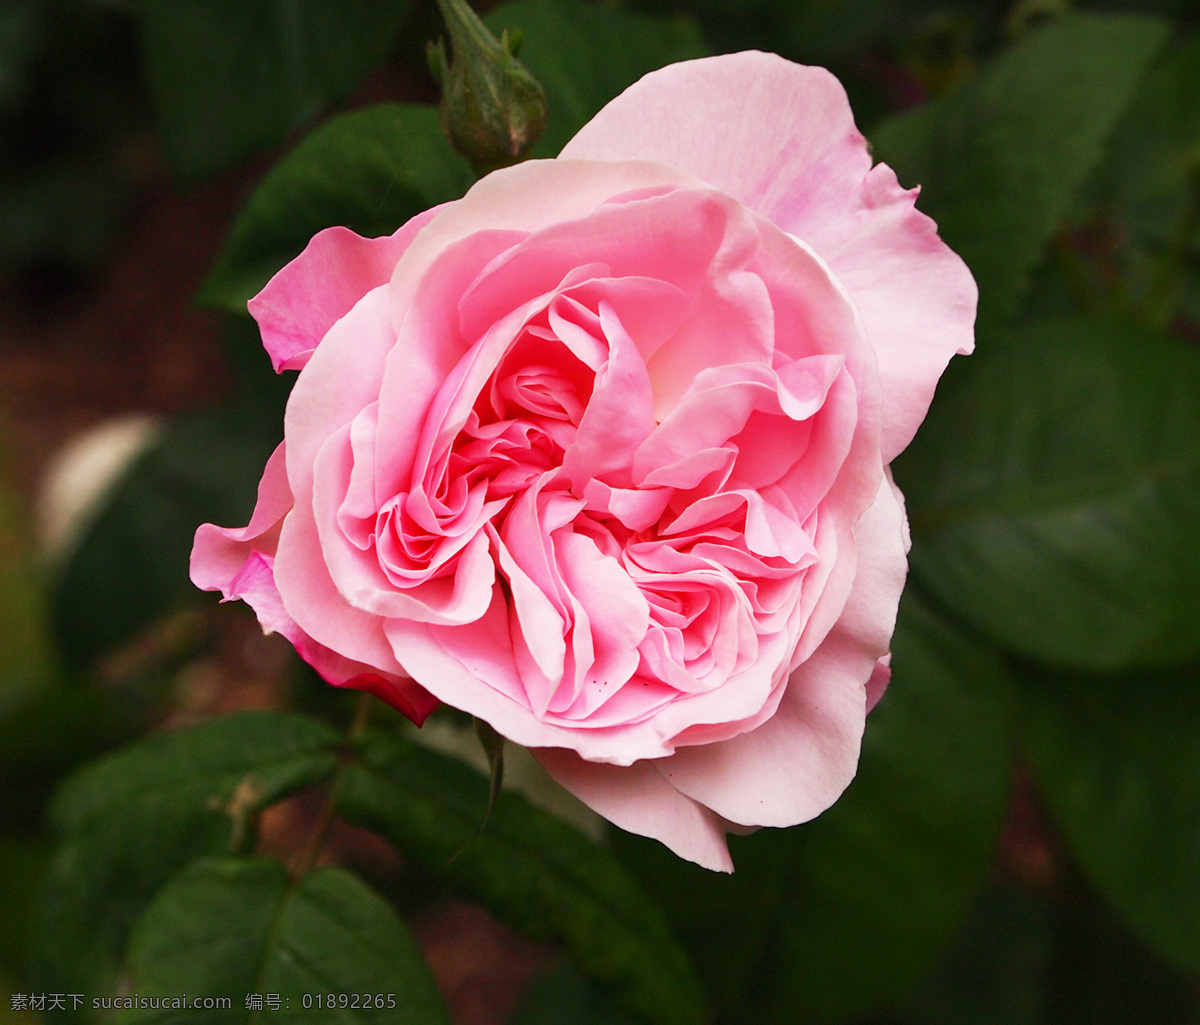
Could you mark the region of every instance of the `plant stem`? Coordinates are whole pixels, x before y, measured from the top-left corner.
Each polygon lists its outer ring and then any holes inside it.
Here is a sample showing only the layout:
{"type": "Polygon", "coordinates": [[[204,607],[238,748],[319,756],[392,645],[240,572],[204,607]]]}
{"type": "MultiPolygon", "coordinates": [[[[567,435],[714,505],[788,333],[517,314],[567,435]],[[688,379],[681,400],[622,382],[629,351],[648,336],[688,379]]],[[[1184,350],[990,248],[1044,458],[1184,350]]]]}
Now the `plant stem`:
{"type": "MultiPolygon", "coordinates": [[[[291,872],[293,882],[299,881],[311,870],[323,847],[336,814],[337,805],[344,783],[345,772],[350,758],[343,756],[331,782],[319,822],[308,845],[304,849],[291,872]]],[[[367,725],[373,701],[372,694],[363,690],[359,695],[353,720],[346,736],[347,746],[359,738],[367,725]]]]}

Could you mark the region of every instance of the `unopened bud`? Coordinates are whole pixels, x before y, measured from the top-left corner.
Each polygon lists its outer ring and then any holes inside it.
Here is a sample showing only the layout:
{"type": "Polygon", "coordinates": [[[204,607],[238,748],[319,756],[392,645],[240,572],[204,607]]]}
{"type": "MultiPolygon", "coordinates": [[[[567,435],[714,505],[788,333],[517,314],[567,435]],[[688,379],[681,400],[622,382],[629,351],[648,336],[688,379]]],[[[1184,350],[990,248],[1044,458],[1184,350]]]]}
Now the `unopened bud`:
{"type": "Polygon", "coordinates": [[[443,92],[441,116],[453,146],[470,161],[479,175],[521,161],[544,131],[548,108],[542,87],[515,57],[521,40],[517,34],[510,36],[506,30],[498,41],[463,0],[437,0],[448,29],[453,55],[448,60],[443,40],[428,45],[429,65],[443,92]]]}

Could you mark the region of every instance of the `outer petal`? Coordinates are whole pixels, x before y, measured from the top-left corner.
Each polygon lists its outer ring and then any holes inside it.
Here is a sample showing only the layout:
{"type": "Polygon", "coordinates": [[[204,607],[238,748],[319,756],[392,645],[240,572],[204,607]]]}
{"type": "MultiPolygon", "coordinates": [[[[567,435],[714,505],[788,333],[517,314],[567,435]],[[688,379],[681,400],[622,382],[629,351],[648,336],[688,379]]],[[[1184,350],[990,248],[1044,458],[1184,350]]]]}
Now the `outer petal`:
{"type": "Polygon", "coordinates": [[[625,830],[659,840],[678,855],[711,870],[732,872],[733,866],[726,844],[724,825],[715,814],[668,785],[649,762],[640,762],[626,768],[586,762],[571,751],[545,748],[531,751],[553,779],[602,816],[625,830]]]}
{"type": "Polygon", "coordinates": [[[243,528],[220,528],[213,524],[203,524],[197,529],[190,559],[190,577],[196,586],[205,590],[220,590],[226,599],[232,598],[230,589],[235,578],[242,570],[251,554],[257,552],[274,556],[280,523],[293,504],[292,493],[288,484],[285,468],[285,443],[280,443],[269,458],[259,485],[257,503],[248,525],[243,528]]]}
{"type": "Polygon", "coordinates": [[[868,715],[882,697],[891,680],[890,654],[878,661],[866,686],[866,710],[868,715]]]}
{"type": "Polygon", "coordinates": [[[794,234],[804,212],[808,221],[853,216],[846,201],[856,193],[871,164],[862,135],[856,130],[845,93],[837,79],[825,69],[797,65],[772,54],[746,52],[674,64],[646,76],[608,104],[564,148],[559,159],[658,161],[703,179],[794,234]]]}
{"type": "Polygon", "coordinates": [[[815,653],[793,672],[776,715],[755,730],[720,743],[678,749],[674,756],[656,761],[656,767],[673,786],[729,821],[745,825],[786,826],[809,820],[831,805],[855,776],[866,711],[866,688],[890,642],[906,571],[904,514],[889,480],[883,480],[876,501],[855,526],[859,570],[842,616],[815,653]]]}
{"type": "Polygon", "coordinates": [[[281,443],[268,461],[259,487],[258,502],[247,527],[224,529],[207,523],[198,528],[191,558],[191,578],[199,588],[221,591],[225,600],[243,600],[253,608],[265,633],[280,632],[330,684],[369,690],[420,725],[440,702],[412,680],[399,674],[380,673],[367,665],[344,658],[307,635],[286,611],[274,580],[273,565],[281,523],[293,505],[285,471],[285,446],[281,443]]]}
{"type": "Polygon", "coordinates": [[[247,306],[259,325],[263,341],[276,372],[302,368],[329,329],[372,289],[388,282],[396,263],[420,229],[434,217],[440,207],[420,213],[391,235],[367,239],[344,227],[330,227],[315,234],[302,253],[282,268],[247,306]]]}
{"type": "Polygon", "coordinates": [[[368,691],[399,710],[419,726],[441,703],[412,679],[405,676],[379,672],[375,668],[343,657],[305,634],[287,613],[275,585],[271,560],[255,552],[247,561],[245,566],[234,582],[230,597],[244,600],[253,607],[265,633],[281,633],[296,649],[298,654],[316,670],[327,682],[335,686],[368,691]]]}
{"type": "Polygon", "coordinates": [[[314,474],[318,454],[325,441],[377,398],[379,371],[395,340],[387,315],[387,288],[382,286],[369,293],[330,332],[294,385],[285,416],[288,479],[296,503],[280,532],[274,576],[285,607],[306,634],[345,657],[377,668],[389,675],[407,675],[396,660],[383,634],[383,621],[350,605],[332,580],[319,539],[313,504],[314,474]]]}
{"type": "Polygon", "coordinates": [[[978,288],[965,263],[938,238],[934,222],[914,208],[917,190],[902,190],[892,169],[880,163],[867,174],[856,203],[845,216],[808,226],[806,238],[826,261],[855,302],[877,354],[884,393],[882,457],[888,463],[908,445],[926,415],[938,380],[953,354],[972,352],[978,288]]]}
{"type": "Polygon", "coordinates": [[[597,160],[658,160],[711,183],[808,243],[826,261],[854,299],[878,356],[885,404],[884,461],[888,462],[908,444],[925,414],[939,376],[954,353],[972,351],[976,287],[964,263],[937,238],[935,224],[912,207],[917,193],[902,190],[885,164],[874,168],[840,83],[824,69],[800,66],[770,54],[747,52],[676,64],[648,75],[611,102],[562,149],[562,158],[597,160]]]}

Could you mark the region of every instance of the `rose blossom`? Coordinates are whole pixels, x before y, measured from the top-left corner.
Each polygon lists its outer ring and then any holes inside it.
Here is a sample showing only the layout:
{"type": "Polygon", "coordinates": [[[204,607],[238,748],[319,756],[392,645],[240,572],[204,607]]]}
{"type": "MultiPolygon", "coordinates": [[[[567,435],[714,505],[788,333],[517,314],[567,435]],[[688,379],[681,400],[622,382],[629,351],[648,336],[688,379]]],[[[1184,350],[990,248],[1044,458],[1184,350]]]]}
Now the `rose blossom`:
{"type": "Polygon", "coordinates": [[[194,582],[252,604],[265,630],[281,632],[330,683],[369,690],[420,722],[441,701],[484,719],[509,740],[528,746],[553,777],[603,816],[710,868],[730,870],[725,831],[805,822],[831,804],[854,776],[866,714],[887,683],[886,659],[906,570],[907,522],[887,465],[912,439],[949,357],[972,350],[975,283],[886,165],[873,166],[839,83],[829,73],[758,52],[677,64],[647,76],[607,106],[551,161],[529,161],[484,177],[464,198],[419,215],[390,237],[364,239],[341,227],[324,230],[250,302],[276,369],[300,369],[286,410],[285,439],[267,464],[247,528],[200,527],[191,562],[194,582]]]}

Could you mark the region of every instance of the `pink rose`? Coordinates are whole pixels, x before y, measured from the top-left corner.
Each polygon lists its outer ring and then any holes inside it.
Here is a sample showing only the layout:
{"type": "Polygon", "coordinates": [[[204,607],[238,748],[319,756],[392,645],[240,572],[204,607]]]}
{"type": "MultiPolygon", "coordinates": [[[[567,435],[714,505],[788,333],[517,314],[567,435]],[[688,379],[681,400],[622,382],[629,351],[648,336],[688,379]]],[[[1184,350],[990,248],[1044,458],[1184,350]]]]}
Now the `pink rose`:
{"type": "Polygon", "coordinates": [[[800,823],[831,805],[854,775],[866,713],[887,684],[886,658],[906,570],[906,517],[887,465],[914,436],[949,357],[972,349],[976,285],[886,165],[873,166],[839,83],[829,73],[756,52],[673,65],[646,77],[611,103],[553,161],[532,161],[487,175],[464,198],[416,217],[391,237],[364,239],[341,227],[322,231],[250,304],[276,368],[300,369],[285,415],[285,439],[267,465],[251,523],[243,529],[199,528],[191,563],[196,584],[251,603],[265,629],[282,632],[330,683],[370,690],[420,722],[441,700],[487,721],[502,735],[531,749],[552,776],[602,815],[709,868],[730,870],[725,831],[800,823]]]}

